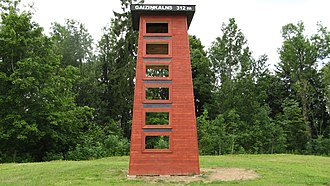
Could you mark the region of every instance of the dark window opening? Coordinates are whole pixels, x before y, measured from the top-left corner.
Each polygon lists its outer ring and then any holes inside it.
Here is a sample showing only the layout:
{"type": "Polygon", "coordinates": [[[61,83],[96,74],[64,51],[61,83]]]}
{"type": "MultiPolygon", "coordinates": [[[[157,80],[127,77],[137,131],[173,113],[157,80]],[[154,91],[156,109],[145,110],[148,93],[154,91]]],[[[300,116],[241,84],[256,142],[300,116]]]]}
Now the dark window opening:
{"type": "Polygon", "coordinates": [[[168,43],[147,43],[146,46],[146,54],[160,54],[167,55],[169,51],[168,49],[169,47],[168,48],[168,43]]]}
{"type": "Polygon", "coordinates": [[[169,125],[169,112],[146,112],[146,117],[145,115],[146,119],[145,124],[148,125],[169,125]]]}
{"type": "Polygon", "coordinates": [[[146,136],[145,141],[145,149],[169,149],[170,146],[169,141],[169,136],[146,136]]]}
{"type": "Polygon", "coordinates": [[[146,88],[146,99],[149,100],[169,100],[169,88],[163,87],[152,87],[150,88],[146,88]]]}
{"type": "Polygon", "coordinates": [[[147,65],[146,68],[146,77],[169,77],[169,66],[167,65],[147,65]]]}
{"type": "Polygon", "coordinates": [[[146,23],[146,33],[168,33],[168,23],[146,23]]]}

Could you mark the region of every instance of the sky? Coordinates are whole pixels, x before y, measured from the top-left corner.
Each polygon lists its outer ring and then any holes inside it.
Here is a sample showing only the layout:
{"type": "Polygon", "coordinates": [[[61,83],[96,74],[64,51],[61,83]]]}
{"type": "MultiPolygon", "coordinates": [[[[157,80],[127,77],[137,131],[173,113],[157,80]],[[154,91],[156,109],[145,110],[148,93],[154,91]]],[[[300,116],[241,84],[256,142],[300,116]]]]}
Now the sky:
{"type": "MultiPolygon", "coordinates": [[[[196,5],[196,11],[188,32],[189,34],[198,36],[202,42],[206,49],[210,47],[215,38],[221,36],[221,25],[229,22],[229,18],[235,18],[236,22],[248,41],[250,49],[254,58],[258,58],[262,54],[268,55],[270,68],[275,64],[279,62],[278,51],[282,44],[281,27],[289,23],[297,24],[300,21],[304,22],[306,31],[305,34],[310,36],[318,31],[316,25],[319,21],[325,26],[330,28],[330,16],[329,12],[330,0],[165,0],[145,0],[145,4],[175,4],[196,5]]],[[[89,32],[93,37],[95,41],[99,40],[102,34],[102,29],[109,24],[114,11],[121,11],[120,4],[120,0],[95,0],[91,1],[77,0],[22,0],[23,5],[34,2],[35,13],[34,20],[44,28],[46,33],[49,33],[51,23],[56,22],[64,24],[65,19],[73,19],[84,23],[89,32]]]]}

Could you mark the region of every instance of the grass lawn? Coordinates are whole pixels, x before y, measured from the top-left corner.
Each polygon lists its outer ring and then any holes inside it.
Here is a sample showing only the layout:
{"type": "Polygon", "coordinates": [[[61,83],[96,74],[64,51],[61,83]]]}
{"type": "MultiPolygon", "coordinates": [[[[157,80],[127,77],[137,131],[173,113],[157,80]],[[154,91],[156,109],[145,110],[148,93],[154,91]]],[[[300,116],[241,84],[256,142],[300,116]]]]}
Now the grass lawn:
{"type": "Polygon", "coordinates": [[[330,186],[330,157],[294,155],[234,155],[212,156],[201,156],[200,159],[201,168],[233,167],[238,168],[242,168],[255,170],[261,176],[255,180],[235,181],[226,182],[222,181],[215,181],[206,183],[199,181],[189,183],[179,182],[166,182],[162,181],[154,182],[147,182],[144,180],[129,179],[126,177],[128,166],[128,161],[129,157],[113,157],[96,160],[86,161],[57,161],[38,163],[25,163],[19,164],[15,163],[5,164],[0,164],[0,185],[65,185],[145,185],[198,185],[205,184],[216,185],[220,184],[225,185],[237,185],[239,184],[248,185],[323,185],[330,186]]]}

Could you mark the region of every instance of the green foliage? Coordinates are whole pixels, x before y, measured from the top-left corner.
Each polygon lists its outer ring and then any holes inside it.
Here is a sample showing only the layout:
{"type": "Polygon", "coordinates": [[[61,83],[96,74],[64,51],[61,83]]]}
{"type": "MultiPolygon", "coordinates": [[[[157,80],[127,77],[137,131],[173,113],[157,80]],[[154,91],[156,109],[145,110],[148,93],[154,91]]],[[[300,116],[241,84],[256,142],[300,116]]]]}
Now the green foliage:
{"type": "Polygon", "coordinates": [[[99,127],[100,126],[94,125],[90,126],[89,130],[85,132],[80,141],[75,147],[68,151],[67,156],[66,154],[66,159],[71,160],[85,160],[96,159],[104,157],[113,156],[119,156],[128,155],[129,151],[129,141],[125,138],[122,137],[121,130],[117,127],[117,123],[113,120],[107,127],[103,128],[99,127]]]}
{"type": "Polygon", "coordinates": [[[252,128],[246,128],[246,124],[240,118],[238,113],[234,110],[230,110],[226,115],[219,114],[214,120],[209,119],[207,111],[204,111],[203,115],[199,116],[197,119],[199,139],[200,154],[211,154],[246,153],[278,153],[285,152],[285,135],[282,128],[269,120],[268,114],[267,110],[261,110],[255,119],[255,123],[252,128]]]}
{"type": "Polygon", "coordinates": [[[220,116],[223,121],[220,128],[216,130],[211,128],[208,130],[211,136],[219,135],[224,137],[213,141],[221,141],[227,145],[223,153],[273,153],[276,145],[276,150],[283,150],[283,133],[277,133],[282,130],[274,123],[270,117],[270,110],[269,105],[265,104],[267,98],[268,84],[270,75],[266,67],[267,56],[263,55],[257,60],[253,59],[251,53],[244,35],[237,25],[234,19],[230,19],[228,25],[223,24],[222,29],[223,36],[217,38],[212,44],[209,53],[212,64],[212,69],[216,77],[217,81],[213,95],[213,102],[208,104],[207,107],[210,112],[209,115],[211,120],[209,125],[212,125],[213,121],[218,121],[220,116]],[[222,131],[215,134],[211,131],[222,131]]]}
{"type": "Polygon", "coordinates": [[[83,128],[87,125],[92,115],[93,109],[86,107],[77,107],[74,102],[74,94],[72,90],[75,83],[78,77],[78,70],[74,67],[60,68],[59,57],[53,53],[53,45],[50,39],[42,34],[42,29],[35,23],[31,21],[32,15],[28,12],[19,12],[15,6],[9,2],[7,6],[9,12],[1,14],[2,18],[0,34],[1,40],[1,52],[0,57],[3,61],[0,65],[1,77],[1,85],[3,85],[1,92],[0,112],[1,144],[1,154],[5,157],[3,161],[41,161],[47,152],[61,152],[65,151],[77,141],[83,128]]]}
{"type": "Polygon", "coordinates": [[[322,81],[323,85],[325,88],[325,95],[326,103],[328,111],[329,113],[330,103],[330,65],[329,63],[323,67],[321,72],[322,77],[322,81]]]}
{"type": "Polygon", "coordinates": [[[147,77],[169,77],[169,67],[166,65],[147,65],[146,74],[147,77]]]}
{"type": "Polygon", "coordinates": [[[229,137],[225,135],[225,121],[222,115],[218,115],[215,120],[209,120],[207,110],[204,110],[203,115],[197,117],[197,122],[198,128],[200,153],[203,154],[221,154],[228,153],[229,146],[228,141],[229,137]]]}
{"type": "Polygon", "coordinates": [[[108,135],[105,141],[106,154],[106,158],[108,156],[119,156],[128,155],[129,151],[129,145],[130,145],[128,140],[127,139],[117,135],[108,135]]]}
{"type": "Polygon", "coordinates": [[[85,26],[81,23],[77,21],[67,19],[64,26],[58,23],[53,23],[52,31],[51,35],[53,40],[56,47],[55,49],[55,53],[62,56],[61,62],[61,66],[64,67],[71,65],[77,67],[82,67],[83,64],[91,60],[93,48],[92,47],[93,40],[91,35],[88,32],[85,26]]]}
{"type": "Polygon", "coordinates": [[[286,99],[283,104],[283,114],[279,120],[281,121],[281,124],[286,134],[287,141],[288,147],[286,148],[290,151],[303,153],[306,149],[306,147],[308,140],[308,129],[306,129],[306,124],[304,119],[302,113],[301,109],[296,101],[288,99],[286,99]]]}
{"type": "Polygon", "coordinates": [[[94,142],[94,141],[90,139],[86,139],[82,144],[77,144],[74,149],[74,150],[68,152],[67,159],[70,160],[87,160],[101,158],[105,156],[105,151],[103,145],[99,142],[94,142]]]}
{"type": "Polygon", "coordinates": [[[93,42],[92,38],[83,24],[77,21],[67,19],[64,26],[58,23],[53,23],[51,35],[51,38],[54,43],[54,52],[61,57],[60,67],[64,68],[68,66],[73,66],[79,68],[79,77],[74,85],[73,90],[76,95],[75,100],[76,104],[80,106],[88,106],[96,109],[100,101],[100,95],[102,90],[99,85],[98,77],[99,67],[99,63],[94,59],[93,48],[92,46],[93,42]]]}
{"type": "MultiPolygon", "coordinates": [[[[0,162],[13,162],[46,161],[63,159],[84,160],[128,154],[135,80],[135,69],[137,54],[137,32],[133,31],[129,6],[133,3],[143,3],[143,1],[121,0],[122,11],[114,13],[114,17],[106,28],[97,45],[97,54],[93,49],[93,40],[82,22],[67,19],[64,25],[53,23],[51,37],[44,35],[42,27],[32,21],[33,14],[29,11],[22,11],[18,9],[20,1],[5,0],[0,2],[0,123],[0,162]]],[[[270,73],[267,68],[267,55],[262,55],[257,60],[253,58],[247,40],[232,17],[228,23],[221,26],[221,35],[216,38],[206,53],[202,42],[195,36],[189,36],[193,80],[197,121],[199,149],[201,154],[272,153],[305,153],[329,155],[330,123],[330,77],[329,52],[330,32],[319,22],[317,33],[309,37],[304,34],[304,23],[288,24],[282,27],[283,45],[279,50],[280,60],[275,73],[270,73]]],[[[148,124],[169,124],[168,113],[148,113],[146,119],[148,124]]],[[[146,98],[159,99],[168,99],[168,89],[150,89],[146,98]]],[[[148,144],[154,148],[168,148],[168,137],[164,136],[148,144]]],[[[167,76],[169,71],[164,67],[149,67],[149,75],[167,76]]]]}
{"type": "Polygon", "coordinates": [[[199,39],[195,36],[189,36],[190,52],[192,71],[193,84],[196,115],[199,116],[204,112],[204,105],[205,105],[212,102],[212,95],[211,91],[213,90],[214,86],[215,76],[211,69],[212,64],[207,56],[207,54],[204,50],[204,47],[199,39]]]}
{"type": "Polygon", "coordinates": [[[105,115],[111,116],[111,119],[120,120],[120,125],[123,131],[123,135],[129,139],[130,133],[130,121],[132,117],[132,111],[134,91],[134,83],[137,48],[137,39],[138,35],[136,31],[133,31],[130,12],[128,8],[130,4],[144,1],[121,0],[122,12],[114,12],[114,17],[108,27],[104,28],[104,32],[98,44],[98,53],[99,51],[98,60],[101,66],[99,77],[101,89],[101,96],[102,101],[99,105],[99,111],[98,123],[107,123],[110,118],[104,117],[105,115]]]}
{"type": "Polygon", "coordinates": [[[314,38],[322,38],[320,34],[312,36],[311,39],[304,35],[304,24],[300,21],[297,25],[291,24],[283,26],[282,33],[284,40],[283,45],[279,51],[281,61],[278,65],[277,70],[277,75],[284,83],[286,90],[290,99],[297,100],[302,109],[303,119],[304,119],[308,136],[308,142],[311,142],[311,138],[316,138],[323,133],[326,126],[324,122],[326,116],[327,116],[323,94],[324,88],[322,83],[321,76],[318,70],[318,61],[323,59],[326,55],[322,49],[322,44],[323,46],[322,40],[318,40],[314,38]]]}
{"type": "Polygon", "coordinates": [[[146,136],[146,141],[145,148],[148,149],[169,149],[169,136],[146,136]]]}
{"type": "Polygon", "coordinates": [[[330,153],[330,138],[324,138],[323,136],[319,136],[317,139],[313,139],[311,145],[312,150],[311,151],[310,153],[321,155],[328,155],[329,157],[330,153]]]}
{"type": "Polygon", "coordinates": [[[145,121],[146,119],[146,125],[168,125],[169,123],[169,113],[167,112],[146,112],[145,121]]]}

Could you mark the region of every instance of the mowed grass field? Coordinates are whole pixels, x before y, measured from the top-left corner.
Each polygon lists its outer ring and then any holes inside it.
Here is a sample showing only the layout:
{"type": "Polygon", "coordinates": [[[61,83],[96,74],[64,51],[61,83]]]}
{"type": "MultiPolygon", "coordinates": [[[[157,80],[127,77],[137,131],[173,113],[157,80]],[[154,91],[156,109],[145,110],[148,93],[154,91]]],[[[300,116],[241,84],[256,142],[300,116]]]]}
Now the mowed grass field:
{"type": "Polygon", "coordinates": [[[131,179],[126,176],[128,168],[129,157],[113,157],[96,160],[84,161],[57,161],[37,163],[20,163],[0,164],[0,185],[66,185],[147,185],[239,185],[323,185],[330,186],[330,157],[295,155],[278,154],[280,155],[233,155],[211,156],[200,156],[200,160],[201,168],[241,168],[254,170],[258,173],[259,177],[253,180],[227,181],[214,181],[210,182],[198,181],[188,183],[184,182],[169,182],[162,180],[152,182],[145,179],[131,179]]]}

